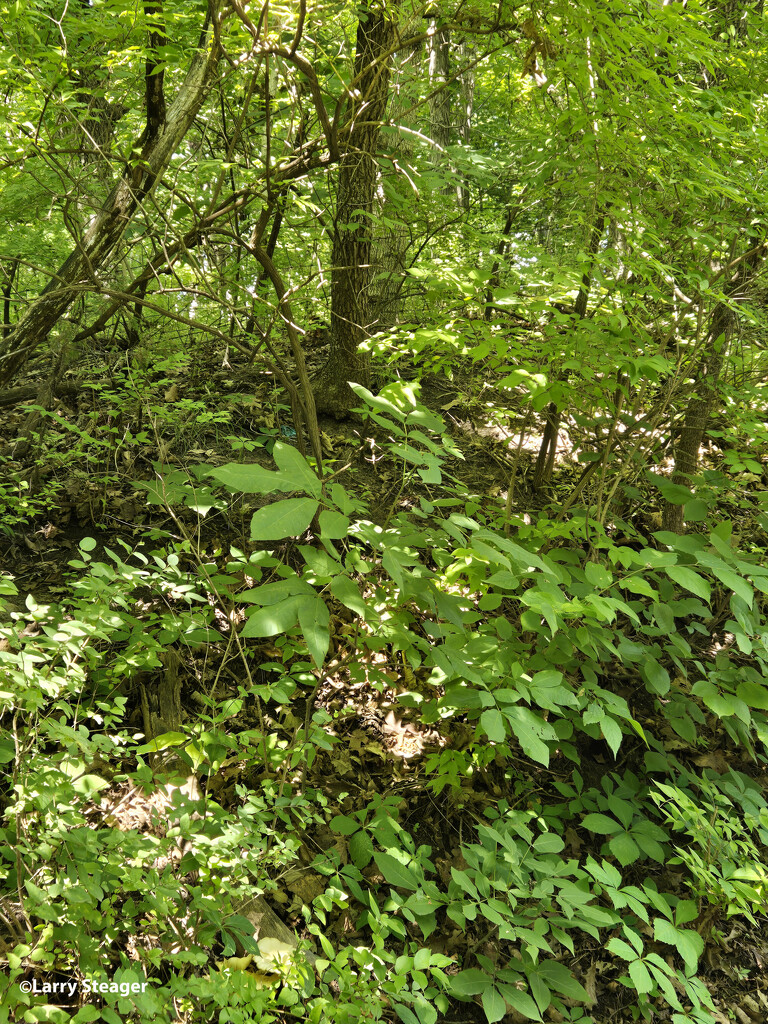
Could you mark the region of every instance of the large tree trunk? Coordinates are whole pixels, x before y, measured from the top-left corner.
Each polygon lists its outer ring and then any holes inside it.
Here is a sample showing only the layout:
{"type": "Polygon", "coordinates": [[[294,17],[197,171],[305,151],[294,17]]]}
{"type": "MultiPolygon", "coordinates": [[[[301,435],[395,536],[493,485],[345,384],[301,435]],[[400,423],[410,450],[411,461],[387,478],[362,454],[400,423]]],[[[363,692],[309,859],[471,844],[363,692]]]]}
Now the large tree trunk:
{"type": "MultiPolygon", "coordinates": [[[[402,292],[408,264],[408,252],[414,234],[413,225],[408,219],[408,211],[413,212],[412,183],[401,170],[409,165],[413,157],[412,135],[403,129],[414,129],[418,123],[418,114],[411,109],[414,105],[414,83],[418,84],[423,46],[420,38],[397,52],[390,75],[391,83],[388,122],[399,131],[391,142],[385,156],[390,169],[381,173],[377,199],[377,217],[372,248],[373,280],[370,287],[372,321],[377,331],[389,329],[399,321],[402,304],[402,292]]],[[[418,36],[419,26],[414,20],[400,34],[407,39],[418,36]]]]}
{"type": "Polygon", "coordinates": [[[369,385],[368,358],[359,352],[359,346],[367,336],[370,323],[371,239],[371,216],[374,210],[377,171],[376,154],[381,124],[387,104],[390,60],[395,38],[396,3],[384,5],[368,3],[360,10],[353,81],[349,90],[349,110],[343,156],[340,160],[332,256],[330,354],[314,387],[318,410],[342,417],[359,401],[348,386],[349,381],[369,385]]]}
{"type": "Polygon", "coordinates": [[[166,115],[157,120],[158,108],[156,104],[148,109],[147,128],[134,148],[130,165],[112,191],[77,247],[0,345],[0,387],[10,383],[34,351],[44,340],[78,295],[91,288],[98,290],[98,274],[108,260],[140,205],[151,191],[187,132],[205,100],[220,53],[218,43],[212,42],[202,48],[193,59],[185,79],[166,115]]]}

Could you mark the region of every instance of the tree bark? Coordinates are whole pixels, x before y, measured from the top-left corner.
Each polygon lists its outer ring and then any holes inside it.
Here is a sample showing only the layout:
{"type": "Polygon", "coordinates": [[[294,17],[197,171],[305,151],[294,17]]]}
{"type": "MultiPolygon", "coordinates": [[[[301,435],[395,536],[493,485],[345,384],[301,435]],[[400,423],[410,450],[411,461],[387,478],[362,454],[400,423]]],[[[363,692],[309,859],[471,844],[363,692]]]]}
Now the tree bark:
{"type": "MultiPolygon", "coordinates": [[[[412,184],[403,172],[413,158],[412,136],[401,129],[416,127],[417,122],[413,110],[413,83],[418,82],[423,47],[421,39],[416,43],[410,42],[396,53],[391,73],[390,100],[388,122],[398,130],[386,153],[392,169],[381,174],[379,194],[385,196],[376,209],[380,214],[372,246],[373,280],[370,287],[372,320],[379,331],[393,327],[400,319],[403,285],[406,278],[407,256],[413,237],[413,227],[408,217],[412,214],[412,184]]],[[[419,35],[416,22],[407,25],[401,35],[407,40],[419,35]]]]}
{"type": "MultiPolygon", "coordinates": [[[[688,404],[675,448],[672,482],[690,488],[698,468],[699,451],[717,396],[717,386],[728,351],[732,334],[737,321],[737,313],[724,302],[718,302],[713,312],[704,349],[697,368],[695,397],[688,404]]],[[[756,275],[765,254],[766,243],[752,249],[742,261],[736,276],[730,281],[725,290],[726,295],[744,299],[750,283],[756,275]]],[[[680,534],[684,532],[684,506],[664,501],[662,516],[662,529],[680,534]]]]}
{"type": "Polygon", "coordinates": [[[376,154],[381,124],[387,104],[390,61],[395,39],[395,4],[367,3],[362,7],[358,26],[353,80],[349,89],[349,110],[343,154],[340,159],[332,254],[330,354],[314,386],[318,410],[342,418],[359,401],[348,385],[351,381],[368,386],[370,377],[367,356],[359,352],[360,343],[366,338],[371,321],[370,308],[372,217],[375,199],[377,170],[376,154]]]}
{"type": "Polygon", "coordinates": [[[80,242],[48,284],[0,345],[0,386],[8,386],[79,294],[90,289],[99,290],[98,272],[104,267],[137,210],[151,191],[187,132],[205,100],[220,54],[218,43],[212,42],[199,51],[192,60],[187,75],[165,117],[161,118],[156,95],[148,113],[147,127],[133,150],[129,164],[80,242]]]}

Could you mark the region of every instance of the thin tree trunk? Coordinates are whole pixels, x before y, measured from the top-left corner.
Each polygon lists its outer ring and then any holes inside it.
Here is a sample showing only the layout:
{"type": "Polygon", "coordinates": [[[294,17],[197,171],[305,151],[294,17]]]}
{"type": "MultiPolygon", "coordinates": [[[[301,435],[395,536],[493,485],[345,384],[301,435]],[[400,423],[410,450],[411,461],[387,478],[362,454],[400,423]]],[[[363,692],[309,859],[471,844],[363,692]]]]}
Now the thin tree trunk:
{"type": "MultiPolygon", "coordinates": [[[[561,410],[557,403],[552,402],[548,406],[544,431],[533,475],[533,487],[538,490],[543,483],[550,480],[554,466],[561,416],[561,410]]],[[[574,316],[576,320],[583,319],[586,315],[592,280],[592,269],[604,228],[605,213],[600,211],[594,223],[587,251],[590,259],[590,266],[583,274],[581,286],[574,307],[574,316]]],[[[564,375],[560,372],[555,379],[564,379],[564,375]]]]}

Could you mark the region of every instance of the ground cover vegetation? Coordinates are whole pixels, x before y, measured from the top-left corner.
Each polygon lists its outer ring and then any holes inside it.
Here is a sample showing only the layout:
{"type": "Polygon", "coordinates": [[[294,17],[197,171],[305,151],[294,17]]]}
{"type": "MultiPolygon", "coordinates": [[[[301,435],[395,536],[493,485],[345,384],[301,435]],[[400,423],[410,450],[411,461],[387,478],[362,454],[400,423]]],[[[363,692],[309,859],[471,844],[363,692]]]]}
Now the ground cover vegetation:
{"type": "Polygon", "coordinates": [[[768,563],[766,287],[767,43],[762,0],[451,2],[164,0],[0,0],[0,407],[0,810],[0,1021],[306,1022],[761,1022],[768,1016],[768,563]]]}

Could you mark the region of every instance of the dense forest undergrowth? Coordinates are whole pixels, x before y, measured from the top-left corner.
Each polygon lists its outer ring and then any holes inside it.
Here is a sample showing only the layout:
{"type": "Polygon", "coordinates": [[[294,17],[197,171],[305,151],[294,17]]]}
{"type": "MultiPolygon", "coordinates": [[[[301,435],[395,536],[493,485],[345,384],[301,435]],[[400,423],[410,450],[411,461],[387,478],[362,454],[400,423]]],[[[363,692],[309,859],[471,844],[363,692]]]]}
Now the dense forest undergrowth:
{"type": "Polygon", "coordinates": [[[75,7],[46,2],[0,4],[0,218],[0,764],[0,1022],[473,1022],[757,1024],[768,1016],[768,544],[765,131],[766,43],[762,2],[634,2],[273,4],[96,2],[75,7]]]}
{"type": "MultiPolygon", "coordinates": [[[[522,449],[523,402],[494,388],[492,370],[425,382],[434,409],[422,405],[420,383],[391,380],[378,397],[362,391],[361,414],[346,422],[321,420],[327,479],[323,483],[296,449],[286,396],[252,367],[210,368],[196,383],[183,357],[146,367],[122,354],[120,372],[81,367],[76,399],[57,404],[29,449],[11,464],[16,480],[35,483],[7,497],[3,557],[9,618],[1,653],[9,692],[17,706],[2,749],[9,765],[9,883],[23,875],[23,902],[12,884],[4,905],[10,993],[32,1019],[51,1019],[50,996],[21,995],[21,978],[115,977],[117,984],[98,1013],[107,1021],[134,1009],[149,1018],[207,1019],[224,1004],[230,1019],[437,1020],[631,1020],[639,1011],[693,1020],[758,1019],[764,1001],[766,793],[762,617],[764,521],[754,480],[732,492],[732,515],[677,535],[662,531],[659,487],[633,484],[625,518],[598,519],[596,480],[564,516],[584,467],[567,453],[585,446],[575,420],[545,493],[532,488],[533,456],[522,449]],[[265,927],[247,902],[260,894],[294,932],[265,927]],[[121,999],[118,982],[147,976],[152,987],[121,999]]],[[[723,421],[702,461],[703,474],[721,474],[732,424],[723,421]]],[[[25,412],[6,419],[7,446],[24,435],[25,412]]]]}

